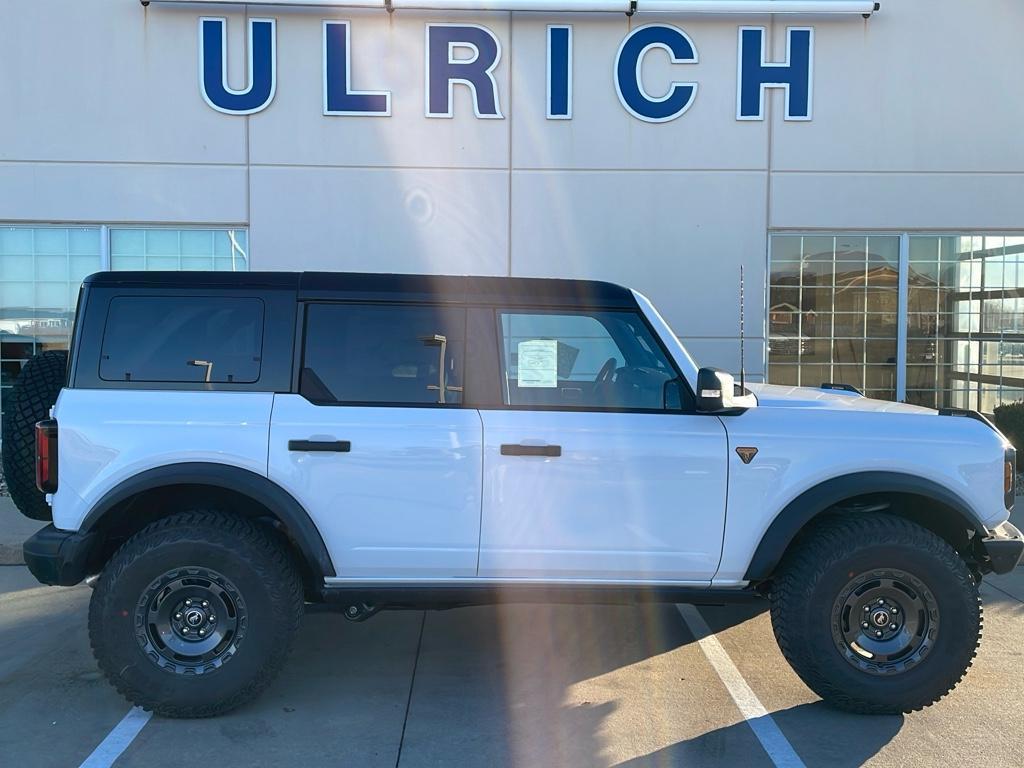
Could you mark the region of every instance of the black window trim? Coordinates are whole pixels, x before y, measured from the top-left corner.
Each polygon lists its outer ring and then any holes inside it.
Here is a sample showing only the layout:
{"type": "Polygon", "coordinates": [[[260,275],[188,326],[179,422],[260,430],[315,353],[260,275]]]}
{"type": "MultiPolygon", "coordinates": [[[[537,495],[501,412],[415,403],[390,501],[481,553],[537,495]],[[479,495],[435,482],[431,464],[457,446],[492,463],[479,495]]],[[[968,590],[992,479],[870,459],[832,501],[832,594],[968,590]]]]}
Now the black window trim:
{"type": "Polygon", "coordinates": [[[350,299],[333,300],[329,298],[300,299],[300,310],[297,314],[296,359],[294,381],[294,392],[312,405],[318,407],[389,408],[401,408],[451,410],[459,409],[477,410],[477,405],[467,404],[468,398],[467,372],[465,370],[468,339],[463,339],[463,390],[460,403],[412,403],[400,401],[314,401],[301,393],[301,377],[305,367],[306,359],[309,310],[312,306],[370,306],[399,308],[422,307],[433,307],[441,309],[456,309],[463,312],[463,321],[467,324],[469,308],[464,304],[451,302],[435,301],[354,300],[350,299]]]}
{"type": "Polygon", "coordinates": [[[520,306],[492,305],[496,338],[500,379],[504,380],[507,370],[504,354],[503,333],[500,315],[504,313],[511,314],[523,314],[528,312],[542,314],[582,314],[599,312],[632,314],[640,320],[656,343],[657,347],[675,374],[675,380],[680,381],[689,396],[688,400],[691,406],[678,409],[661,409],[557,405],[514,405],[506,403],[502,390],[497,393],[496,405],[478,407],[481,411],[492,410],[555,412],[631,413],[635,414],[696,415],[695,400],[692,388],[664,343],[640,308],[612,308],[592,306],[569,306],[528,308],[520,306]]]}

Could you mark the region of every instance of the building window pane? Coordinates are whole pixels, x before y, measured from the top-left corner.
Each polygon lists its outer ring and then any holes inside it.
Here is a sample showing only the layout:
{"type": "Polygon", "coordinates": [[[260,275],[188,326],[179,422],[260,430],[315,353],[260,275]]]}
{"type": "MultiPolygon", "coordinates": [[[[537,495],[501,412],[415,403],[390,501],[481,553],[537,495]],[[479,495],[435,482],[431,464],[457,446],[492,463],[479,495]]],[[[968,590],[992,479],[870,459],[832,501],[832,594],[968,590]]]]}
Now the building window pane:
{"type": "Polygon", "coordinates": [[[101,269],[101,230],[97,227],[54,227],[0,226],[0,414],[3,410],[5,398],[26,361],[40,351],[67,348],[80,284],[84,277],[101,269]]]}
{"type": "Polygon", "coordinates": [[[867,236],[858,234],[809,236],[783,235],[772,236],[771,285],[769,292],[769,381],[816,387],[826,382],[845,383],[870,390],[872,396],[895,399],[899,281],[899,236],[867,236]]]}
{"type": "Polygon", "coordinates": [[[1015,295],[1024,276],[1020,261],[1024,255],[1024,239],[997,235],[949,236],[914,236],[910,238],[911,275],[908,290],[908,390],[933,390],[937,406],[970,407],[988,412],[1001,403],[1020,399],[1024,384],[1024,300],[1015,295]],[[935,364],[929,367],[914,364],[930,361],[922,358],[929,352],[935,364]],[[934,329],[926,348],[917,340],[934,329]]]}
{"type": "Polygon", "coordinates": [[[248,244],[246,230],[222,229],[180,229],[150,228],[146,229],[111,229],[110,234],[111,268],[118,271],[248,271],[248,244]]]}

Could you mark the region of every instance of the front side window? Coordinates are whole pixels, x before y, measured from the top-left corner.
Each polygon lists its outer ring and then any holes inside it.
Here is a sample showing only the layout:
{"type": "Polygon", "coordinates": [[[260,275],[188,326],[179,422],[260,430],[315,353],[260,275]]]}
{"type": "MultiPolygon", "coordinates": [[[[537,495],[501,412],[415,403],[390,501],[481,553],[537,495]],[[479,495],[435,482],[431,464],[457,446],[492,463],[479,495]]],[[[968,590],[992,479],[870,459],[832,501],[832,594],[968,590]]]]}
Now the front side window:
{"type": "Polygon", "coordinates": [[[103,338],[100,377],[107,381],[199,383],[253,383],[259,379],[262,352],[264,304],[260,299],[212,296],[173,297],[130,296],[111,299],[103,338]]]}
{"type": "Polygon", "coordinates": [[[661,348],[639,316],[631,312],[594,311],[575,313],[522,312],[499,312],[502,353],[502,395],[506,405],[519,406],[585,408],[616,410],[660,410],[666,408],[666,383],[678,377],[661,348]]]}
{"type": "Polygon", "coordinates": [[[300,383],[300,393],[312,402],[324,404],[382,404],[459,406],[463,401],[463,374],[465,342],[465,310],[446,307],[313,304],[307,310],[304,359],[300,383]]]}

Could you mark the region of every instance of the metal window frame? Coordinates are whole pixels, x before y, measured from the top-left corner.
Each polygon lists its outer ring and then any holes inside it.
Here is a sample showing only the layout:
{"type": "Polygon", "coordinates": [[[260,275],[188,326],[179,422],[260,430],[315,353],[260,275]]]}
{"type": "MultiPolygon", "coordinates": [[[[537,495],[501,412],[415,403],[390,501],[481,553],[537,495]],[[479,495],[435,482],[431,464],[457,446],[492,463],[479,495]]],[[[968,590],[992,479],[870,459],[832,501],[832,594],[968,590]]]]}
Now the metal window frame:
{"type": "MultiPolygon", "coordinates": [[[[898,401],[905,402],[907,395],[908,349],[910,246],[912,238],[968,238],[987,237],[1024,238],[1024,230],[1004,229],[991,230],[983,229],[966,229],[877,230],[809,228],[799,229],[768,229],[768,241],[765,289],[766,327],[766,379],[769,369],[770,359],[767,348],[767,340],[770,334],[769,321],[771,274],[775,236],[806,237],[899,237],[899,261],[897,325],[896,396],[898,401]]],[[[1016,379],[1008,379],[1001,373],[997,376],[982,374],[967,373],[964,380],[971,384],[997,383],[991,380],[998,379],[999,386],[1012,386],[1016,379]]],[[[976,290],[970,287],[963,295],[972,297],[988,292],[1004,294],[1000,298],[1005,298],[1007,294],[1024,296],[1024,289],[1000,289],[976,290]]],[[[990,341],[994,339],[974,337],[986,335],[979,331],[964,339],[970,341],[990,341]]],[[[980,404],[981,390],[977,389],[977,396],[980,404]]]]}

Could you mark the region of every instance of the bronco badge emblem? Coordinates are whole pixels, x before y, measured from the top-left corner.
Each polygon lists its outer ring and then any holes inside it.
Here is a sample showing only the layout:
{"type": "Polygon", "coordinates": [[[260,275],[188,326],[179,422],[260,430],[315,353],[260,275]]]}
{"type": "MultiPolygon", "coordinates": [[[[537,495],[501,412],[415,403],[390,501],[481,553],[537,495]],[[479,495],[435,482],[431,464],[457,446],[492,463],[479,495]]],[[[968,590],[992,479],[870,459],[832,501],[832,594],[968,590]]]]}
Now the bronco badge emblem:
{"type": "Polygon", "coordinates": [[[736,452],[744,463],[749,465],[758,452],[757,447],[736,447],[736,452]]]}

